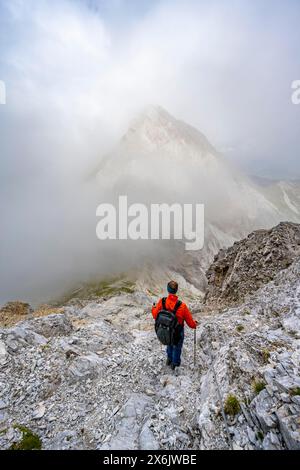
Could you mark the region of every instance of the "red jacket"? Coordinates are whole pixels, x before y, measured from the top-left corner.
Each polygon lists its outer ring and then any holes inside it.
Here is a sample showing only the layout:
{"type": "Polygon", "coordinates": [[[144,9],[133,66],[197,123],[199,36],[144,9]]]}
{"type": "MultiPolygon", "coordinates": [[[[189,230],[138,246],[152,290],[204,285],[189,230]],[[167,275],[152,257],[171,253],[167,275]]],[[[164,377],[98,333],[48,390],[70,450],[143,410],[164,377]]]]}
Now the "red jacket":
{"type": "MultiPolygon", "coordinates": [[[[193,318],[191,313],[186,305],[187,304],[182,303],[178,309],[176,315],[179,324],[183,325],[185,321],[189,327],[195,329],[197,325],[193,318]]],[[[178,299],[177,295],[169,294],[166,300],[166,309],[171,310],[171,312],[174,308],[178,299]]],[[[157,316],[162,309],[162,299],[160,299],[157,305],[152,307],[152,315],[155,320],[157,316]]]]}

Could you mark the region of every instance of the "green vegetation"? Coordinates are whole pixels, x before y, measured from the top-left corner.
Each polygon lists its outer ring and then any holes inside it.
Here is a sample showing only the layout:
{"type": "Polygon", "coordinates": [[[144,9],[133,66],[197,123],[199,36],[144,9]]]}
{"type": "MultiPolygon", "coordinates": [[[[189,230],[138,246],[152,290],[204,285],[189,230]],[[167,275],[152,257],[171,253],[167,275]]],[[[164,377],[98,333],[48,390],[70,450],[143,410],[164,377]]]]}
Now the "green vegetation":
{"type": "Polygon", "coordinates": [[[270,357],[270,353],[268,349],[263,349],[261,353],[262,355],[263,361],[264,363],[268,363],[270,357]]]}
{"type": "Polygon", "coordinates": [[[265,389],[266,385],[266,383],[262,381],[258,380],[259,381],[254,381],[252,384],[253,389],[256,395],[258,395],[261,391],[265,389]]]}
{"type": "Polygon", "coordinates": [[[155,291],[154,293],[151,289],[147,289],[148,294],[154,297],[158,297],[157,296],[155,293],[155,291]]]}
{"type": "Polygon", "coordinates": [[[262,431],[258,431],[256,435],[257,439],[260,439],[258,440],[263,441],[264,437],[264,435],[262,431]]]}
{"type": "Polygon", "coordinates": [[[291,396],[300,396],[300,387],[294,387],[296,388],[291,389],[289,393],[290,393],[291,396]]]}
{"type": "Polygon", "coordinates": [[[122,293],[134,293],[134,285],[131,281],[125,280],[121,278],[118,278],[113,280],[106,280],[99,282],[101,283],[96,283],[90,286],[89,287],[97,297],[110,297],[122,293]]]}
{"type": "Polygon", "coordinates": [[[135,283],[132,281],[122,276],[117,277],[104,279],[97,281],[90,282],[83,285],[77,289],[67,293],[55,304],[58,305],[63,305],[67,304],[70,300],[88,300],[98,298],[109,298],[118,295],[122,293],[126,293],[130,294],[135,292],[135,283]]]}
{"type": "Polygon", "coordinates": [[[236,329],[238,332],[242,332],[244,330],[244,326],[242,325],[237,325],[236,329]]]}
{"type": "Polygon", "coordinates": [[[224,409],[225,413],[229,415],[234,416],[239,413],[240,409],[240,404],[238,399],[233,395],[228,395],[224,405],[224,409]]]}
{"type": "Polygon", "coordinates": [[[22,438],[20,442],[13,444],[10,448],[10,450],[41,450],[42,446],[42,443],[38,435],[37,435],[27,428],[23,426],[19,425],[15,425],[14,428],[20,430],[22,434],[22,438]]]}

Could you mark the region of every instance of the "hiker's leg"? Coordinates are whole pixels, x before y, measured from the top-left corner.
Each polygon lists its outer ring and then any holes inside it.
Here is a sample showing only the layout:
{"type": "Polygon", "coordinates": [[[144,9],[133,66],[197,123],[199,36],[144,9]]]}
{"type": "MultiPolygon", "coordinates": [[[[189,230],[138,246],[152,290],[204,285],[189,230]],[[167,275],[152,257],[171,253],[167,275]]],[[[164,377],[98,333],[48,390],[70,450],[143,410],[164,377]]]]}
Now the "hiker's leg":
{"type": "Polygon", "coordinates": [[[178,344],[175,346],[173,346],[172,362],[175,366],[179,367],[181,363],[181,355],[184,338],[184,331],[182,328],[182,330],[178,344]]]}
{"type": "Polygon", "coordinates": [[[172,362],[173,358],[173,346],[167,346],[167,356],[170,362],[172,362]]]}

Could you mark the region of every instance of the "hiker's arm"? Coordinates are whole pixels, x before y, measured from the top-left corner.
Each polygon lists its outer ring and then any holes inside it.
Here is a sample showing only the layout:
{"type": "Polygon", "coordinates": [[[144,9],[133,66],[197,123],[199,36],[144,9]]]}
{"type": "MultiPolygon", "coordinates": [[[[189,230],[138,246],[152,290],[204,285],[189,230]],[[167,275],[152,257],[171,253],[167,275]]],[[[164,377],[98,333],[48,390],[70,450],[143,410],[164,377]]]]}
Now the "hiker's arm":
{"type": "Polygon", "coordinates": [[[160,299],[157,305],[153,305],[152,308],[152,314],[154,319],[156,319],[157,316],[160,310],[162,310],[162,300],[160,299]]]}
{"type": "Polygon", "coordinates": [[[197,323],[193,318],[191,313],[187,306],[185,306],[184,315],[184,319],[189,327],[193,329],[196,329],[197,327],[197,323]]]}

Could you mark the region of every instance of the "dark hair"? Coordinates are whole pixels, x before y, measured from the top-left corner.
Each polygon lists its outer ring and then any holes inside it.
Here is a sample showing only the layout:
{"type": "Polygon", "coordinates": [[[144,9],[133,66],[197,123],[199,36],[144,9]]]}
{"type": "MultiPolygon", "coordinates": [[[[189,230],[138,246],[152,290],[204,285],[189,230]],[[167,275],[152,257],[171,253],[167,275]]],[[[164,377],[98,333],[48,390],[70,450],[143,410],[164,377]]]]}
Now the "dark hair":
{"type": "Polygon", "coordinates": [[[168,283],[167,288],[168,292],[172,294],[176,294],[178,290],[178,283],[175,281],[172,280],[168,283]]]}

